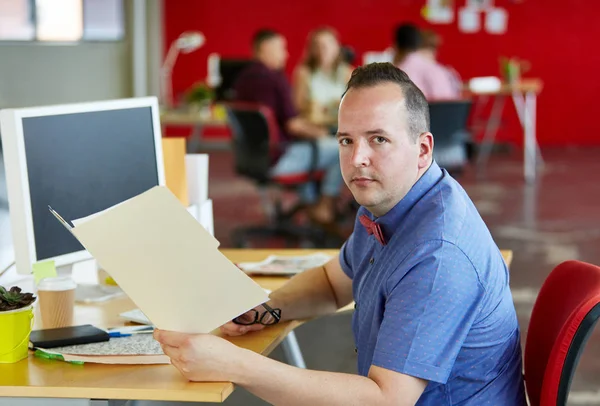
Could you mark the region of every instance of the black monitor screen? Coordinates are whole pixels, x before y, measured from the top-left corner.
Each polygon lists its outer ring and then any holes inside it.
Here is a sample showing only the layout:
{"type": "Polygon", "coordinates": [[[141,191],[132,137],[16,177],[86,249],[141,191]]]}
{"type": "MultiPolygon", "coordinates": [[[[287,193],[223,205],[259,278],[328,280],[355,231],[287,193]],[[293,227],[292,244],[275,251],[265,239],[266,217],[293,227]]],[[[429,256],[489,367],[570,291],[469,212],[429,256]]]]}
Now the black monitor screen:
{"type": "Polygon", "coordinates": [[[222,101],[228,101],[235,100],[236,97],[233,90],[237,78],[243,70],[253,63],[253,60],[245,59],[221,59],[219,63],[219,72],[221,79],[221,83],[217,88],[215,94],[217,100],[222,101]]]}
{"type": "Polygon", "coordinates": [[[49,211],[48,204],[68,221],[90,215],[142,193],[158,184],[158,174],[151,107],[135,108],[26,118],[22,120],[36,252],[36,259],[41,260],[78,251],[84,249],[79,243],[49,211]]]}

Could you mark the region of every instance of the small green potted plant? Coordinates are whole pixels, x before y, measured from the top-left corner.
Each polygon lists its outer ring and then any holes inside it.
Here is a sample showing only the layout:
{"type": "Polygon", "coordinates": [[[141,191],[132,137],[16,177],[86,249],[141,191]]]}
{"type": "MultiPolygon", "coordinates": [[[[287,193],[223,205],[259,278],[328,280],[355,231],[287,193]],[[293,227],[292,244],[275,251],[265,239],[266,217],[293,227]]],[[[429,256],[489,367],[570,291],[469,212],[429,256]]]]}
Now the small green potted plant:
{"type": "Polygon", "coordinates": [[[522,74],[530,69],[530,62],[514,57],[509,58],[505,57],[500,57],[500,69],[503,79],[507,82],[511,84],[515,84],[519,82],[522,74]]]}
{"type": "Polygon", "coordinates": [[[37,298],[31,293],[23,293],[19,287],[13,286],[8,290],[0,285],[0,363],[12,363],[20,361],[28,356],[28,352],[29,338],[33,323],[33,304],[37,298]]]}
{"type": "Polygon", "coordinates": [[[197,112],[203,115],[210,114],[210,106],[214,100],[215,94],[213,89],[204,82],[199,82],[195,84],[186,92],[185,97],[186,102],[190,108],[193,112],[197,112]]]}

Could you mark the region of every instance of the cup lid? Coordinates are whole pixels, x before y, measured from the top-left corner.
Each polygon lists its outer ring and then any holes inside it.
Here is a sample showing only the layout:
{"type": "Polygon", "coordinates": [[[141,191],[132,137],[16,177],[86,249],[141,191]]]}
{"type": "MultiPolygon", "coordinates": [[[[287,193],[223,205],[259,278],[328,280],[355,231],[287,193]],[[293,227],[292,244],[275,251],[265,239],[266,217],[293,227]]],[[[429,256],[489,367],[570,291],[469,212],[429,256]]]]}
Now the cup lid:
{"type": "Polygon", "coordinates": [[[59,291],[66,290],[75,289],[77,285],[70,276],[62,276],[60,277],[50,277],[41,279],[38,285],[37,289],[47,291],[59,291]]]}

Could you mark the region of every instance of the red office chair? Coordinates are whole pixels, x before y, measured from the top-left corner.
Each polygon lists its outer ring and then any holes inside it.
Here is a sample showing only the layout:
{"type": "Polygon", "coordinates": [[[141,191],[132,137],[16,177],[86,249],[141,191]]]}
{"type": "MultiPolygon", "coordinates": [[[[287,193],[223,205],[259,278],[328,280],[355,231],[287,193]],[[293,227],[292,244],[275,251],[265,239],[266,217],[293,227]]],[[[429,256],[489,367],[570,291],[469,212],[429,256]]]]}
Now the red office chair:
{"type": "Polygon", "coordinates": [[[276,122],[270,108],[261,105],[249,103],[232,103],[227,105],[228,119],[233,134],[232,141],[236,172],[251,179],[257,184],[261,198],[263,208],[269,219],[269,224],[236,229],[232,235],[233,244],[237,247],[247,246],[250,240],[257,238],[266,238],[277,237],[285,239],[287,244],[308,242],[315,246],[321,246],[325,243],[326,233],[319,228],[306,226],[301,228],[294,220],[295,215],[306,207],[302,204],[298,203],[288,210],[283,210],[283,200],[281,195],[272,200],[269,194],[269,188],[274,186],[280,189],[289,190],[294,190],[304,183],[311,181],[319,182],[324,173],[315,170],[318,157],[318,150],[314,141],[297,141],[311,143],[313,149],[311,169],[307,172],[275,177],[270,176],[269,171],[277,157],[282,151],[276,122]]]}
{"type": "Polygon", "coordinates": [[[600,316],[600,267],[579,261],[567,261],[557,266],[546,279],[535,302],[528,330],[524,358],[525,384],[531,406],[562,406],[566,404],[571,382],[581,354],[590,335],[600,316]]]}

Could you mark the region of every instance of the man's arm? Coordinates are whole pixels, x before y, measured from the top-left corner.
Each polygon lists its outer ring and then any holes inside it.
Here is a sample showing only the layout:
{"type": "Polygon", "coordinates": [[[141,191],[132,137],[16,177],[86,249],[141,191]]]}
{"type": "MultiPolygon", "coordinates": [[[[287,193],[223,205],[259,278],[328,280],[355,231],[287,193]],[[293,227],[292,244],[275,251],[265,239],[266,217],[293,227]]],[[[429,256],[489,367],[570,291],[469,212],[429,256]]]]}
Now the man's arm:
{"type": "Polygon", "coordinates": [[[304,118],[300,116],[295,117],[290,119],[286,122],[286,128],[287,132],[299,138],[304,139],[317,139],[328,135],[328,131],[324,127],[317,125],[313,124],[304,118]]]}
{"type": "Polygon", "coordinates": [[[210,334],[190,335],[156,330],[155,337],[162,345],[164,351],[171,359],[171,363],[190,381],[230,381],[242,386],[257,396],[274,405],[339,405],[414,406],[427,385],[427,381],[386,369],[374,366],[370,368],[368,377],[348,374],[316,371],[297,368],[273,360],[249,350],[238,347],[223,339],[210,334]]]}
{"type": "Polygon", "coordinates": [[[270,359],[252,352],[247,358],[243,357],[244,364],[238,375],[233,381],[264,400],[275,405],[341,405],[414,406],[427,385],[427,381],[393,371],[374,366],[370,368],[368,377],[349,374],[318,371],[295,368],[270,359]]]}
{"type": "MultiPolygon", "coordinates": [[[[307,319],[333,313],[340,308],[352,302],[352,281],[342,270],[338,255],[323,266],[310,269],[296,275],[280,288],[270,294],[269,306],[281,309],[282,320],[307,319]]],[[[229,335],[237,335],[264,328],[260,323],[250,326],[242,326],[229,322],[221,328],[223,332],[229,335]]]]}
{"type": "Polygon", "coordinates": [[[352,281],[342,270],[338,255],[323,266],[310,269],[296,275],[279,289],[273,292],[270,296],[272,305],[282,309],[282,320],[292,320],[312,318],[333,313],[353,301],[352,292],[352,281]]]}
{"type": "Polygon", "coordinates": [[[297,110],[304,114],[309,112],[309,71],[305,66],[301,65],[296,68],[293,77],[293,81],[292,94],[294,103],[297,110]]]}

